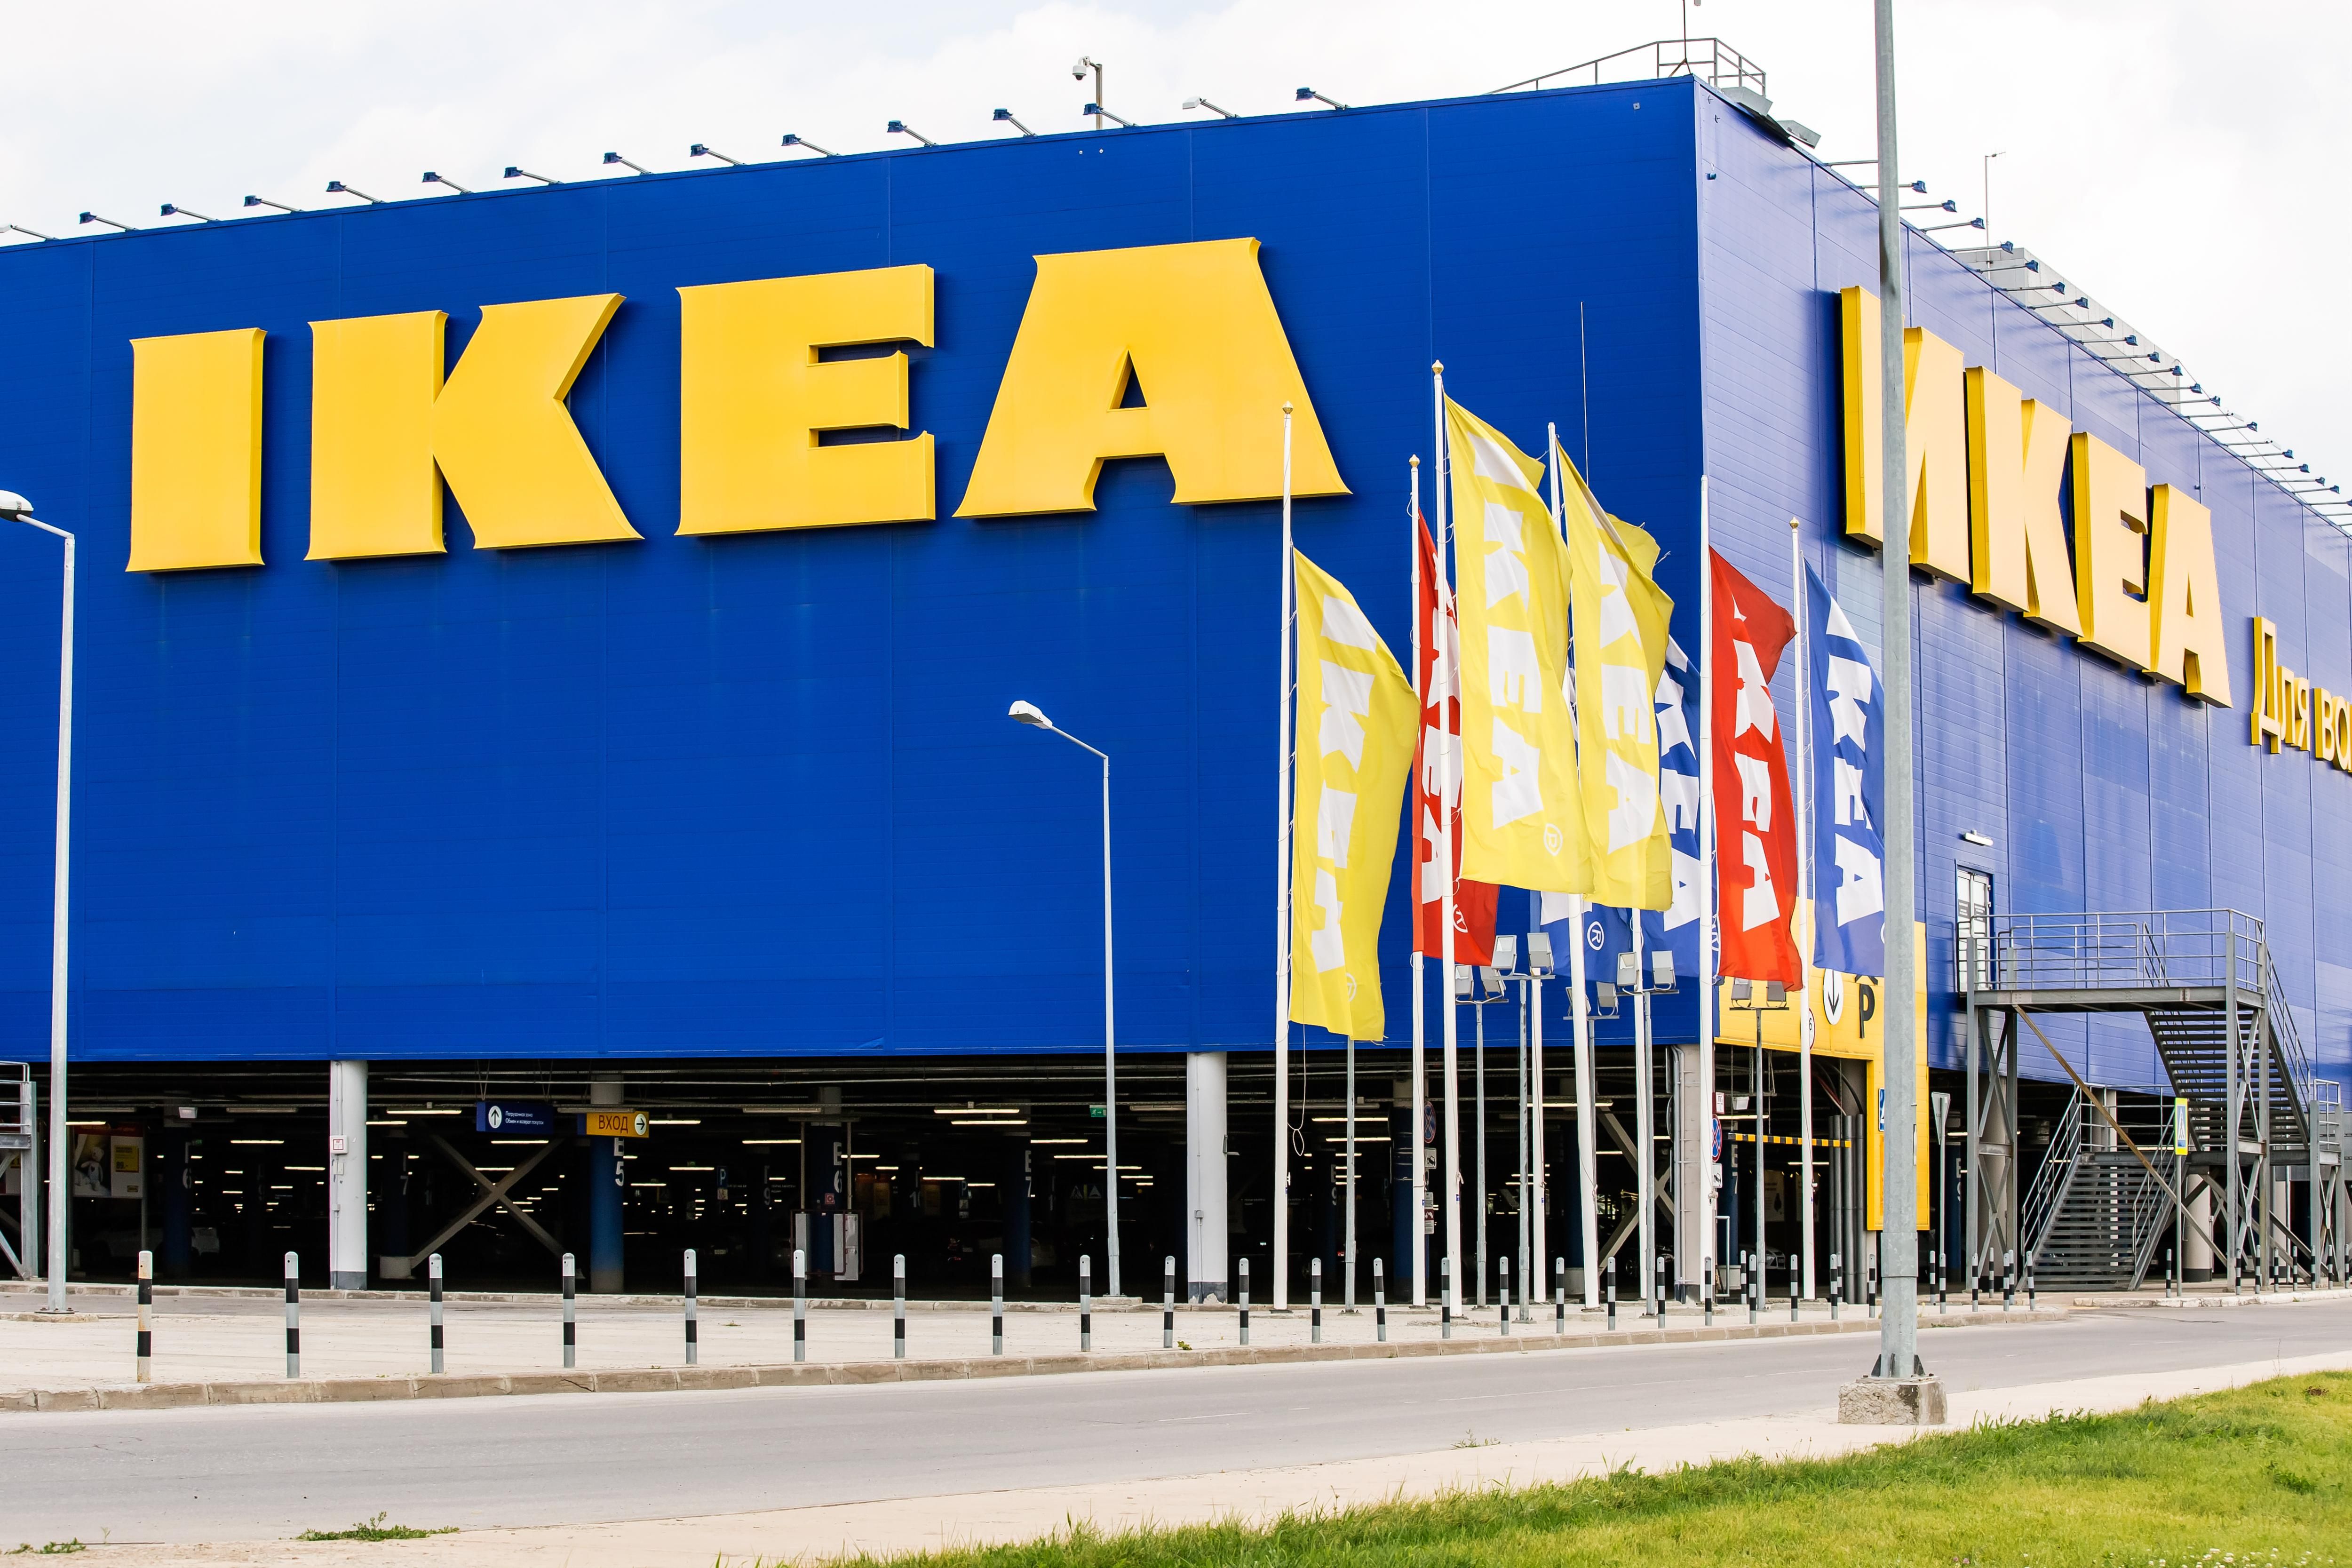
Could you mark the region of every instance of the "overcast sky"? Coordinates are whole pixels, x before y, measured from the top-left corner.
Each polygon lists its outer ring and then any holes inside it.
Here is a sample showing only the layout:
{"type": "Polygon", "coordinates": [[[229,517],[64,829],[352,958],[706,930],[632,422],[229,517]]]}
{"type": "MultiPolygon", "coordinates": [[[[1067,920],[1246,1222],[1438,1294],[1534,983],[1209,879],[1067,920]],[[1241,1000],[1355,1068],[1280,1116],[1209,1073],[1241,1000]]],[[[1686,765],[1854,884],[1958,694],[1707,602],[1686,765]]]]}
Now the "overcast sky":
{"type": "MultiPolygon", "coordinates": [[[[1302,83],[1352,104],[1475,92],[1682,30],[1676,0],[1102,0],[1096,4],[750,4],[733,0],[117,0],[102,6],[7,3],[0,7],[6,112],[0,121],[0,221],[69,235],[85,207],[132,225],[155,223],[163,201],[227,216],[248,191],[307,206],[333,177],[382,196],[415,196],[427,167],[470,186],[494,185],[510,162],[563,179],[595,177],[608,148],[656,168],[681,167],[697,140],[744,159],[779,157],[788,130],[841,152],[880,148],[894,116],[942,141],[1010,134],[989,118],[1002,105],[1041,132],[1076,129],[1087,93],[1068,72],[1081,53],[1106,62],[1108,106],[1139,121],[1171,120],[1196,94],[1244,113],[1288,112],[1302,83]]],[[[2164,345],[2233,407],[2352,480],[2352,443],[2336,438],[2352,397],[2329,364],[2342,332],[2339,63],[2352,39],[2347,8],[2271,0],[2248,7],[2171,0],[1898,0],[1905,173],[1975,216],[1982,207],[1982,155],[1992,151],[1991,235],[2032,247],[2164,345]]],[[[1821,131],[1825,158],[1872,152],[1869,0],[1706,0],[1689,10],[1693,35],[1717,34],[1767,69],[1775,107],[1821,131]]]]}

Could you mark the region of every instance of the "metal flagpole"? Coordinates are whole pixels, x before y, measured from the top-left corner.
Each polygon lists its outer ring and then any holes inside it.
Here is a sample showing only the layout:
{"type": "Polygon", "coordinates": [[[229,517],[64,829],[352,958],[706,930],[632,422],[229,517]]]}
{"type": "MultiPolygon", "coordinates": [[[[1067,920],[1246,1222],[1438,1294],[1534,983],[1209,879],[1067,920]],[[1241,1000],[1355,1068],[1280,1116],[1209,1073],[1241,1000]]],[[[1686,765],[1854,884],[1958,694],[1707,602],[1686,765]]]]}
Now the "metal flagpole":
{"type": "Polygon", "coordinates": [[[1517,1067],[1518,1092],[1517,1226],[1517,1270],[1521,1315],[1525,1318],[1529,1292],[1528,1260],[1532,1237],[1530,1203],[1533,1187],[1529,1121],[1528,1003],[1529,981],[1522,981],[1519,988],[1518,1047],[1517,1067]]]}
{"type": "Polygon", "coordinates": [[[1885,1133],[1881,1141],[1885,1226],[1881,1233],[1882,1297],[1880,1378],[1906,1380],[1921,1373],[1916,1350],[1916,963],[1912,936],[1916,901],[1911,666],[1910,544],[1905,441],[1904,230],[1899,210],[1893,0],[1874,0],[1881,301],[1881,387],[1884,434],[1883,658],[1885,689],[1885,1024],[1882,1032],[1885,1133]]]}
{"type": "Polygon", "coordinates": [[[1635,1141],[1639,1152],[1636,1163],[1640,1260],[1637,1275],[1644,1298],[1648,1299],[1655,1268],[1654,1122],[1651,996],[1643,961],[1645,957],[1641,910],[1629,907],[1626,911],[1630,927],[1635,981],[1635,1043],[1634,1064],[1636,1120],[1635,1141]]]}
{"type": "MultiPolygon", "coordinates": [[[[1792,601],[1796,608],[1797,642],[1796,720],[1799,762],[1799,786],[1796,790],[1800,844],[1796,903],[1805,912],[1804,928],[1810,932],[1814,914],[1810,901],[1812,852],[1811,758],[1809,747],[1810,687],[1807,681],[1809,639],[1800,521],[1791,516],[1792,601]]],[[[1811,1055],[1815,1026],[1809,988],[1799,999],[1800,1097],[1800,1165],[1799,1198],[1802,1252],[1802,1294],[1810,1300],[1816,1293],[1813,1151],[1813,1075],[1811,1055]]]]}
{"type": "MultiPolygon", "coordinates": [[[[1445,1122],[1443,1143],[1446,1289],[1458,1293],[1462,1278],[1459,1128],[1458,1006],[1454,991],[1455,959],[1455,877],[1453,817],[1460,785],[1455,772],[1460,749],[1449,707],[1441,707],[1444,737],[1440,747],[1440,860],[1443,868],[1441,920],[1444,1091],[1445,1122]]],[[[1434,542],[1441,598],[1450,582],[1445,567],[1450,542],[1449,472],[1442,362],[1432,363],[1436,442],[1433,487],[1436,528],[1434,542]]],[[[1459,668],[1448,663],[1441,689],[1458,699],[1459,668]]],[[[1441,637],[1438,652],[1441,662],[1447,660],[1448,643],[1441,637]]]]}
{"type": "Polygon", "coordinates": [[[1356,1042],[1351,1032],[1345,1046],[1345,1131],[1344,1307],[1351,1312],[1355,1307],[1357,1226],[1356,1042]]]}
{"type": "Polygon", "coordinates": [[[1278,900],[1274,1050],[1274,1167],[1272,1264],[1275,1310],[1287,1310],[1289,1115],[1287,1078],[1288,1014],[1290,1004],[1293,621],[1295,572],[1292,539],[1291,404],[1283,405],[1283,460],[1278,731],[1279,754],[1276,848],[1278,900]]]}
{"type": "MultiPolygon", "coordinates": [[[[1413,1018],[1412,1022],[1411,1125],[1408,1136],[1412,1200],[1411,1256],[1408,1267],[1412,1305],[1426,1306],[1426,1243],[1423,1226],[1427,1207],[1426,1174],[1421,1152],[1426,1110],[1424,955],[1420,952],[1421,889],[1418,848],[1414,867],[1414,934],[1412,961],[1413,1018]]],[[[1429,694],[1424,683],[1422,654],[1420,531],[1420,458],[1411,458],[1411,494],[1408,517],[1412,590],[1412,642],[1417,704],[1416,729],[1415,809],[1428,760],[1425,753],[1425,713],[1429,694]]],[[[1418,845],[1421,827],[1416,819],[1413,831],[1418,845]]]]}
{"type": "MultiPolygon", "coordinates": [[[[1588,906],[1583,895],[1570,895],[1569,901],[1570,936],[1569,957],[1573,1060],[1576,1089],[1576,1122],[1580,1247],[1582,1259],[1582,1300],[1587,1308],[1600,1305],[1600,1271],[1596,1179],[1596,1103],[1591,1026],[1585,962],[1584,918],[1588,906]]],[[[1553,519],[1556,529],[1563,523],[1563,486],[1559,482],[1565,460],[1554,429],[1550,435],[1550,457],[1554,474],[1553,519]]]]}
{"type": "Polygon", "coordinates": [[[1720,1147],[1715,1101],[1719,952],[1718,867],[1712,727],[1713,604],[1710,486],[1703,475],[1699,486],[1700,652],[1695,665],[1699,690],[1701,801],[1699,824],[1701,935],[1699,959],[1697,1075],[1703,1137],[1697,1202],[1685,1207],[1696,1210],[1696,1243],[1677,1246],[1701,1271],[1708,1268],[1715,1246],[1717,1203],[1716,1159],[1720,1147]]]}

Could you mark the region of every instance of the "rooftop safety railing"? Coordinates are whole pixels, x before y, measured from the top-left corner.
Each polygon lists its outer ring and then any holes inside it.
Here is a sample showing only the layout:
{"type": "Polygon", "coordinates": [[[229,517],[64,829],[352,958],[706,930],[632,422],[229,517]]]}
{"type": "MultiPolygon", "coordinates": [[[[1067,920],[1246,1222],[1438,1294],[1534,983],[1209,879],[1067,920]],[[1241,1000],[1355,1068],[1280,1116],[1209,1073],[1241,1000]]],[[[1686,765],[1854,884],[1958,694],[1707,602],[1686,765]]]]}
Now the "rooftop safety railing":
{"type": "Polygon", "coordinates": [[[2265,984],[2262,921],[2234,910],[2001,915],[1977,923],[1975,931],[1963,930],[1955,947],[1958,988],[2000,991],[2213,987],[2233,983],[2250,990],[2265,984]]]}
{"type": "Polygon", "coordinates": [[[1657,40],[1496,89],[1496,93],[1691,76],[1717,88],[1738,87],[1767,97],[1765,71],[1717,37],[1687,37],[1657,40]]]}

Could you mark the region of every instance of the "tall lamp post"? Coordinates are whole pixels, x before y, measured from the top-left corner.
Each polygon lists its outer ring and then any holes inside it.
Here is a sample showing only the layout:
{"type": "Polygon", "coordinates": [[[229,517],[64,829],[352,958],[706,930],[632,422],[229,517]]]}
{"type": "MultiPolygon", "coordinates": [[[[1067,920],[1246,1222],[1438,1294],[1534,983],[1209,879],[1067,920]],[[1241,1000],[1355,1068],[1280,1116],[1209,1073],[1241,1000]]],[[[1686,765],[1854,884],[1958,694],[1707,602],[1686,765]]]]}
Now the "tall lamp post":
{"type": "Polygon", "coordinates": [[[1115,1026],[1109,775],[1108,754],[1056,727],[1040,709],[1026,700],[1015,700],[1007,715],[1019,722],[1058,734],[1100,760],[1102,818],[1105,1075],[1106,1215],[1108,1295],[1121,1296],[1118,1210],[1118,1167],[1117,1136],[1115,1026]]]}
{"type": "Polygon", "coordinates": [[[0,490],[0,519],[21,521],[59,539],[63,543],[58,758],[54,861],[50,1042],[47,1289],[49,1312],[66,1313],[67,1222],[69,1189],[66,1085],[68,1042],[68,967],[74,626],[75,535],[32,517],[32,503],[21,495],[0,490]]]}

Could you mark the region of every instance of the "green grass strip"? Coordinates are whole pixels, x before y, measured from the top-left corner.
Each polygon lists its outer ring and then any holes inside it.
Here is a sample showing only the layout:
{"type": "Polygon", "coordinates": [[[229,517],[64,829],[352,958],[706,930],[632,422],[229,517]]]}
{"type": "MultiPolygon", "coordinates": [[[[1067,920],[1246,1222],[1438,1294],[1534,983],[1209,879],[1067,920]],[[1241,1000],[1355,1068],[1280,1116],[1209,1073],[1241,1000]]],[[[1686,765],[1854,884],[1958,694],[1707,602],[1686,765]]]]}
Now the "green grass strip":
{"type": "Polygon", "coordinates": [[[1755,1567],[1761,1564],[2035,1568],[2308,1568],[2352,1558],[2352,1373],[2321,1373],[2106,1415],[1987,1425],[1828,1460],[1729,1460],[1653,1476],[1630,1470],[1578,1481],[1282,1518],[1267,1526],[1202,1525],[1107,1535],[1081,1527],[1057,1539],[1014,1545],[845,1561],[865,1568],[1557,1568],[1578,1564],[1755,1567]]]}

